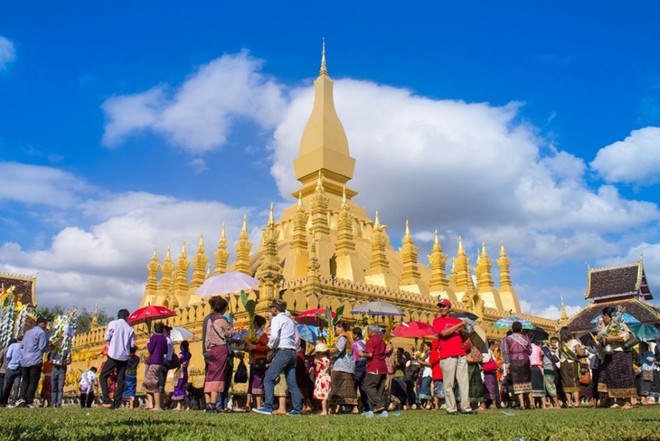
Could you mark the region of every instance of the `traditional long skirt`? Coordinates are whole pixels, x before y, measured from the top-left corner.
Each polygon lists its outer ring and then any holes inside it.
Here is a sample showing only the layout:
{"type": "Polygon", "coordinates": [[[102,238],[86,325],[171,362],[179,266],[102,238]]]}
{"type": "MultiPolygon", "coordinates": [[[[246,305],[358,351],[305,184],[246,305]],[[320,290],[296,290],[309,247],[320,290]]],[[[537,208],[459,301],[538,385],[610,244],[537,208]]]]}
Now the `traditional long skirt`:
{"type": "Polygon", "coordinates": [[[579,363],[575,362],[563,361],[560,366],[560,375],[564,393],[568,394],[569,393],[579,392],[579,371],[580,367],[579,363]]]}
{"type": "Polygon", "coordinates": [[[479,364],[468,363],[469,391],[470,403],[481,403],[484,399],[483,391],[484,387],[481,374],[482,370],[481,365],[479,364]]]}
{"type": "Polygon", "coordinates": [[[274,389],[274,396],[277,397],[286,397],[288,392],[288,389],[286,379],[284,372],[282,372],[276,380],[275,386],[274,389]]]}
{"type": "Polygon", "coordinates": [[[227,345],[218,345],[210,348],[208,352],[208,360],[204,388],[204,393],[209,393],[213,392],[218,393],[224,392],[228,365],[227,361],[228,353],[228,349],[227,345]]]}
{"type": "Polygon", "coordinates": [[[483,390],[484,398],[488,400],[496,401],[497,403],[499,396],[499,391],[497,378],[497,374],[494,370],[493,372],[484,372],[484,376],[483,381],[484,381],[483,390]]]}
{"type": "Polygon", "coordinates": [[[142,385],[144,389],[147,393],[160,393],[159,380],[162,369],[162,364],[148,364],[145,373],[145,377],[143,381],[142,385]]]}
{"type": "Polygon", "coordinates": [[[598,388],[598,392],[603,393],[607,393],[609,397],[614,399],[635,397],[638,394],[635,386],[635,378],[632,366],[632,357],[630,352],[616,351],[606,356],[600,372],[598,388]]]}
{"type": "Polygon", "coordinates": [[[356,390],[354,384],[354,379],[352,373],[337,371],[333,371],[331,375],[331,389],[329,397],[329,403],[331,406],[338,405],[358,405],[356,390]]]}
{"type": "Polygon", "coordinates": [[[532,393],[532,397],[545,397],[545,386],[543,368],[538,366],[531,366],[532,393]]]}
{"type": "Polygon", "coordinates": [[[250,393],[253,395],[264,395],[264,387],[265,369],[256,369],[253,363],[250,367],[250,393]]]}
{"type": "Polygon", "coordinates": [[[530,360],[511,360],[510,365],[510,374],[513,385],[513,393],[517,394],[532,393],[531,371],[529,361],[530,360]]]}
{"type": "Polygon", "coordinates": [[[172,395],[172,400],[179,401],[184,400],[186,396],[185,386],[188,381],[188,372],[187,368],[182,368],[182,372],[180,377],[178,379],[172,395]]]}

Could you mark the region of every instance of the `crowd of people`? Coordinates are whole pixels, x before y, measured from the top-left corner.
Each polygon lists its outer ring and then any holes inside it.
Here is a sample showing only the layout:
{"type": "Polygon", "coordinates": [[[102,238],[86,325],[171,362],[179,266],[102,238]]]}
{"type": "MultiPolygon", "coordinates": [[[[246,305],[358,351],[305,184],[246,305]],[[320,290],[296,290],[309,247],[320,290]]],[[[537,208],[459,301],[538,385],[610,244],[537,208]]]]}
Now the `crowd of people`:
{"type": "MultiPolygon", "coordinates": [[[[564,327],[557,336],[543,341],[536,332],[524,330],[522,322],[514,322],[505,339],[488,342],[487,351],[471,342],[468,320],[454,316],[449,300],[438,301],[438,315],[433,324],[436,336],[410,351],[392,345],[378,324],[352,328],[344,321],[335,322],[331,342],[321,336],[313,343],[302,340],[283,300],[275,300],[270,304],[268,317],[254,315],[254,336],[248,340],[234,333],[226,299],[215,295],[208,300],[212,310],[202,324],[202,354],[205,364],[204,386],[198,389],[189,380],[188,366],[193,355],[188,341],[180,341],[177,352],[166,325],[157,322],[147,343],[143,381],[138,385],[137,374],[141,361],[137,354],[135,331],[126,321],[130,313],[122,308],[106,330],[105,359],[99,370],[94,366],[83,372],[79,380],[79,406],[90,407],[96,403],[105,408],[142,407],[155,411],[166,409],[202,409],[209,413],[249,411],[264,415],[317,413],[324,416],[335,413],[350,413],[384,417],[400,411],[413,409],[442,410],[448,414],[471,414],[491,408],[528,409],[590,406],[628,408],[660,403],[660,346],[637,341],[634,347],[629,346],[631,334],[625,323],[615,322],[616,310],[604,308],[597,329],[577,339],[564,327]],[[173,379],[170,393],[165,380],[171,371],[173,379]],[[235,393],[239,382],[246,386],[244,393],[235,393]],[[139,398],[144,392],[147,398],[142,405],[139,398]]],[[[34,327],[0,351],[0,406],[33,407],[40,377],[42,406],[60,407],[63,402],[64,377],[71,360],[70,353],[57,353],[48,349],[47,319],[39,316],[34,327]]]]}

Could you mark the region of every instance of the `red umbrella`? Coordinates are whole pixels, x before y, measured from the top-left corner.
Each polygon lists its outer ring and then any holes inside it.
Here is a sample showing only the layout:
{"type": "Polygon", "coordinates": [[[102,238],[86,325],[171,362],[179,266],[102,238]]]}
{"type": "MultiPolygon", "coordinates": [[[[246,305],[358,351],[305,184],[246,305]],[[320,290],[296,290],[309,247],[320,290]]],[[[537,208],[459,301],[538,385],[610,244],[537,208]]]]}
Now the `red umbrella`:
{"type": "MultiPolygon", "coordinates": [[[[295,321],[300,324],[312,325],[321,327],[328,324],[323,320],[319,316],[323,317],[327,316],[324,308],[318,308],[305,311],[300,313],[296,316],[295,321]]],[[[331,315],[333,319],[337,315],[332,310],[331,315]]]]}
{"type": "Polygon", "coordinates": [[[416,321],[410,321],[408,322],[403,322],[394,327],[391,332],[393,336],[408,338],[421,338],[428,337],[436,335],[434,328],[429,324],[424,322],[416,321]]]}
{"type": "Polygon", "coordinates": [[[140,308],[135,311],[128,317],[127,322],[132,325],[143,323],[150,323],[154,319],[159,319],[171,317],[176,315],[176,312],[170,309],[163,306],[153,305],[150,305],[140,308]]]}

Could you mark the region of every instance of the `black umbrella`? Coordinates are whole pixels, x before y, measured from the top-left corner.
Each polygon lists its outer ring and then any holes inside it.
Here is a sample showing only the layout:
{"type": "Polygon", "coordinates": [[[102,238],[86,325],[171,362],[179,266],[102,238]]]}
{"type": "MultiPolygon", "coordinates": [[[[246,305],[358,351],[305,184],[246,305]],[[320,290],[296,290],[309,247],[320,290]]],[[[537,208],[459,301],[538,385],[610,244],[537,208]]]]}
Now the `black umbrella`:
{"type": "Polygon", "coordinates": [[[472,313],[468,312],[455,312],[450,314],[450,316],[458,318],[466,318],[470,320],[474,320],[478,319],[478,316],[472,313]]]}
{"type": "Polygon", "coordinates": [[[542,328],[535,326],[534,329],[529,330],[533,336],[534,336],[537,341],[543,341],[548,340],[549,336],[548,332],[542,328]]]}

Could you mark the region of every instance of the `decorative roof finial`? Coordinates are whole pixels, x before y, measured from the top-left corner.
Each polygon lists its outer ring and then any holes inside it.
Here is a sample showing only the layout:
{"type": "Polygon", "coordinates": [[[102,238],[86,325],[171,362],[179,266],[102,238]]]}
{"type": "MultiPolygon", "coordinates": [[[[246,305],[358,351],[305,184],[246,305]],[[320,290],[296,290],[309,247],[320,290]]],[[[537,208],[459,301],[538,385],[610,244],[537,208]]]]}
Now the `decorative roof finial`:
{"type": "Polygon", "coordinates": [[[321,192],[325,191],[324,190],[323,185],[323,178],[324,178],[322,169],[321,171],[320,169],[318,172],[317,184],[316,187],[316,191],[321,192]]]}
{"type": "Polygon", "coordinates": [[[320,71],[320,75],[328,75],[326,63],[325,48],[325,40],[323,37],[322,42],[322,55],[320,71]]]}
{"type": "Polygon", "coordinates": [[[271,202],[270,206],[268,222],[268,226],[271,227],[274,225],[274,204],[271,202]]]}
{"type": "Polygon", "coordinates": [[[298,193],[298,202],[297,206],[298,210],[302,210],[304,209],[302,201],[302,193],[300,190],[298,193]]]}

